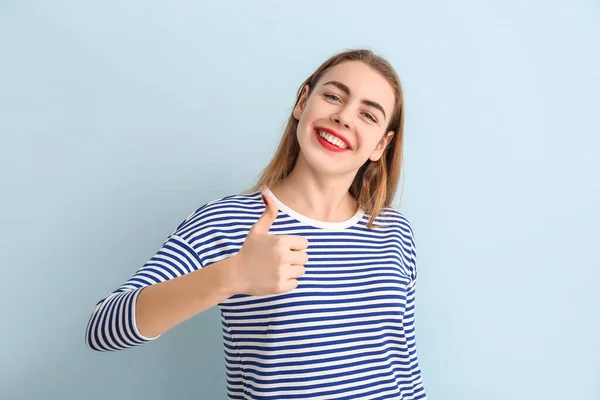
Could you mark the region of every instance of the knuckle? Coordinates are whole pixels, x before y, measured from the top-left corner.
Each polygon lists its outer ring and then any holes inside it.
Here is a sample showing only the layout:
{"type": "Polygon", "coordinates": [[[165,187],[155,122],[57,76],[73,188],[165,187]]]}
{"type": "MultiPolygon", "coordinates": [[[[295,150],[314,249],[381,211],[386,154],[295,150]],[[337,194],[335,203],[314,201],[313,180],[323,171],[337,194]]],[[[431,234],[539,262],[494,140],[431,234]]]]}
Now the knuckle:
{"type": "Polygon", "coordinates": [[[276,248],[279,254],[284,254],[288,249],[285,242],[281,240],[279,240],[276,245],[276,248]]]}
{"type": "Polygon", "coordinates": [[[303,264],[304,264],[308,263],[309,259],[309,257],[307,253],[304,253],[304,258],[303,256],[304,261],[303,264]]]}
{"type": "Polygon", "coordinates": [[[286,289],[284,283],[281,281],[279,281],[276,286],[275,289],[275,290],[277,293],[281,293],[285,292],[286,289]]]}
{"type": "MultiPolygon", "coordinates": [[[[284,263],[284,255],[283,251],[279,250],[278,249],[275,253],[275,263],[276,261],[277,265],[282,265],[280,264],[284,263]]],[[[279,270],[277,272],[279,275],[279,270]]]]}

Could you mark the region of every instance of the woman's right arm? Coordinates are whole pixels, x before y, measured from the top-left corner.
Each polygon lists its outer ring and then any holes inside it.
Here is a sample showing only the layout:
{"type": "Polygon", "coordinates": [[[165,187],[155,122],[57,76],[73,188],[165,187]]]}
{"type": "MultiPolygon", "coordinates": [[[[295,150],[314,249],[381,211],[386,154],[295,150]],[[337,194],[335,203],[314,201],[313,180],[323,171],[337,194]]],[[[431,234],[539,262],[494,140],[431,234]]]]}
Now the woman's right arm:
{"type": "Polygon", "coordinates": [[[136,307],[136,319],[139,333],[147,337],[157,337],[182,322],[196,315],[217,305],[235,294],[235,290],[231,285],[231,273],[237,258],[233,256],[204,268],[183,276],[144,288],[138,296],[136,307]]]}
{"type": "Polygon", "coordinates": [[[265,198],[266,207],[264,213],[249,231],[243,245],[237,254],[204,267],[198,252],[185,239],[175,234],[171,235],[154,257],[149,260],[124,284],[97,304],[88,323],[86,331],[86,343],[91,349],[101,351],[121,350],[148,342],[182,322],[212,307],[237,294],[245,294],[257,296],[285,293],[296,288],[298,284],[297,279],[305,273],[304,264],[309,260],[306,251],[309,242],[301,236],[281,235],[270,235],[269,230],[279,211],[273,199],[265,198]]]}
{"type": "Polygon", "coordinates": [[[86,331],[86,343],[91,350],[108,351],[120,350],[140,345],[156,338],[173,327],[197,314],[214,306],[235,294],[231,277],[237,258],[233,256],[203,268],[200,258],[194,249],[181,237],[172,235],[155,255],[149,260],[126,282],[96,305],[89,320],[86,331]]]}

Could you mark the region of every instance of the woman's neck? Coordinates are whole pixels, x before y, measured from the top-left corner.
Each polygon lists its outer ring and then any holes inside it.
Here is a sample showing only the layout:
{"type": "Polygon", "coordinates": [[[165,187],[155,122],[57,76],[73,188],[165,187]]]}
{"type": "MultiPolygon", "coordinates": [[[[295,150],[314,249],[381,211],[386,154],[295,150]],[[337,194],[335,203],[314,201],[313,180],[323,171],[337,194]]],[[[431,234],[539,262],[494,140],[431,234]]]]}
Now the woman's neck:
{"type": "Polygon", "coordinates": [[[315,179],[302,178],[295,168],[285,180],[269,188],[280,201],[293,210],[312,219],[325,222],[340,222],[345,221],[353,217],[358,210],[358,201],[348,192],[349,186],[343,179],[327,182],[321,182],[315,179]]]}

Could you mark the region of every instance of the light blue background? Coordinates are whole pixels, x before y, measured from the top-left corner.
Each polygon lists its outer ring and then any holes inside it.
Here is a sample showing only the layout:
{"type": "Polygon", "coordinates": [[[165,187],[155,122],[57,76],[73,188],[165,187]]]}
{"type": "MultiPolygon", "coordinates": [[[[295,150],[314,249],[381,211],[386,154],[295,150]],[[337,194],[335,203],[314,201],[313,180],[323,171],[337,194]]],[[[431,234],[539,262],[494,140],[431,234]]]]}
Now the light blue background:
{"type": "Polygon", "coordinates": [[[234,1],[220,2],[114,1],[83,2],[65,1],[0,1],[0,217],[1,268],[0,397],[4,399],[225,399],[225,375],[218,308],[214,308],[182,324],[148,345],[116,353],[95,353],[84,346],[84,328],[95,303],[123,282],[156,251],[166,237],[183,219],[205,202],[241,191],[253,182],[274,152],[299,84],[327,57],[346,48],[367,46],[391,60],[404,83],[406,102],[405,184],[396,204],[414,226],[418,254],[417,345],[426,389],[431,400],[600,399],[600,265],[597,242],[600,238],[600,6],[597,1],[300,1],[234,1]]]}

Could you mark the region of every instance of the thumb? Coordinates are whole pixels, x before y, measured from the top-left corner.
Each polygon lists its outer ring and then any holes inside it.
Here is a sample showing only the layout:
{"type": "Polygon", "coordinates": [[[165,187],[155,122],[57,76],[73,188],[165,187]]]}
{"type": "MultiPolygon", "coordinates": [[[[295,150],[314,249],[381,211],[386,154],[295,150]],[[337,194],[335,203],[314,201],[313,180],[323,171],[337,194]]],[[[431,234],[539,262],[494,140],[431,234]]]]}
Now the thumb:
{"type": "Polygon", "coordinates": [[[268,234],[269,230],[276,218],[278,214],[278,209],[273,198],[264,192],[262,194],[266,207],[264,212],[257,222],[256,222],[252,228],[252,232],[263,234],[268,234]]]}

